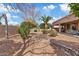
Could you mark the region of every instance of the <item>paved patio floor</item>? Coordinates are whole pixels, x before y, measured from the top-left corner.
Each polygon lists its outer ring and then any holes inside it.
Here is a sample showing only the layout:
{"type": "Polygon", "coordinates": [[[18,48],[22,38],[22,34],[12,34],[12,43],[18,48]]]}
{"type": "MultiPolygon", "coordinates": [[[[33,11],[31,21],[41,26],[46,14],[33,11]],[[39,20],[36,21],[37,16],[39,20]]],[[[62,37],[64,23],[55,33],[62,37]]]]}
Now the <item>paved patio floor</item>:
{"type": "Polygon", "coordinates": [[[79,43],[79,38],[78,38],[74,36],[69,34],[59,33],[58,36],[54,37],[51,37],[51,39],[60,40],[71,42],[75,42],[79,43]]]}

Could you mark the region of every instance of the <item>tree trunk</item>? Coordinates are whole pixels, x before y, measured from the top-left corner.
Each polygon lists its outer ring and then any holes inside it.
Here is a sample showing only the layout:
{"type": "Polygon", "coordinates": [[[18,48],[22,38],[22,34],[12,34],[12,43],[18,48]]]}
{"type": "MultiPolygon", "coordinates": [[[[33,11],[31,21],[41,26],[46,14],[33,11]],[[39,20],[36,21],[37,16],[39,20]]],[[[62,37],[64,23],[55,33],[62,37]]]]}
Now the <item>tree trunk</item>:
{"type": "Polygon", "coordinates": [[[24,41],[23,39],[24,49],[26,46],[25,39],[24,41]]]}
{"type": "Polygon", "coordinates": [[[5,28],[6,39],[8,39],[8,23],[6,14],[3,14],[4,20],[5,18],[5,25],[6,23],[5,28]]]}
{"type": "Polygon", "coordinates": [[[48,25],[46,23],[45,25],[45,29],[47,29],[48,25]]]}
{"type": "Polygon", "coordinates": [[[8,23],[6,19],[6,39],[8,39],[8,23]]]}
{"type": "Polygon", "coordinates": [[[21,50],[15,55],[18,56],[22,56],[24,51],[25,51],[26,47],[27,42],[26,44],[25,40],[23,40],[23,46],[21,50]]]}

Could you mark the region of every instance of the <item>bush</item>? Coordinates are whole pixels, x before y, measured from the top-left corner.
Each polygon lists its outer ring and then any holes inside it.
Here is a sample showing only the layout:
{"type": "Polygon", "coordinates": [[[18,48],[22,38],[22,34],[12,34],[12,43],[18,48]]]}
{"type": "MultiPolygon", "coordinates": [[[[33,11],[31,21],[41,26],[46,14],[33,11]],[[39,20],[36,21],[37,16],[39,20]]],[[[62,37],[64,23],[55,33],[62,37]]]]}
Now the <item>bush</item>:
{"type": "Polygon", "coordinates": [[[24,21],[23,24],[22,22],[19,29],[19,33],[23,40],[25,40],[29,34],[30,32],[30,30],[24,21]]]}
{"type": "Polygon", "coordinates": [[[34,30],[34,32],[37,32],[37,30],[34,30]]]}
{"type": "Polygon", "coordinates": [[[48,30],[44,29],[42,31],[43,34],[48,34],[48,30]]]}
{"type": "Polygon", "coordinates": [[[51,36],[56,37],[57,35],[57,31],[54,29],[52,29],[49,34],[51,36]]]}
{"type": "Polygon", "coordinates": [[[30,29],[37,27],[37,24],[34,20],[30,19],[28,20],[26,20],[26,24],[28,25],[30,29]]]}

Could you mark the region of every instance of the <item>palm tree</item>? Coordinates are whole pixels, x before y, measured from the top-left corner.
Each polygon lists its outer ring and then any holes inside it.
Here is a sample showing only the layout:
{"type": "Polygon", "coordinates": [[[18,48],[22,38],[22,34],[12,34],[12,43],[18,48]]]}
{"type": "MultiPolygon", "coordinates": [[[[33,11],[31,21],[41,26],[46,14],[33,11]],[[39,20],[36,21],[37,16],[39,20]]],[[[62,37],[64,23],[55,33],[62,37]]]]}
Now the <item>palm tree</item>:
{"type": "Polygon", "coordinates": [[[50,19],[51,20],[52,17],[48,16],[42,16],[41,19],[44,23],[45,25],[45,29],[49,28],[48,27],[48,23],[50,19]]]}
{"type": "MultiPolygon", "coordinates": [[[[38,26],[42,29],[46,28],[45,27],[45,24],[43,23],[42,23],[38,26]]],[[[49,30],[50,27],[51,28],[52,25],[49,23],[47,25],[49,30]]]]}

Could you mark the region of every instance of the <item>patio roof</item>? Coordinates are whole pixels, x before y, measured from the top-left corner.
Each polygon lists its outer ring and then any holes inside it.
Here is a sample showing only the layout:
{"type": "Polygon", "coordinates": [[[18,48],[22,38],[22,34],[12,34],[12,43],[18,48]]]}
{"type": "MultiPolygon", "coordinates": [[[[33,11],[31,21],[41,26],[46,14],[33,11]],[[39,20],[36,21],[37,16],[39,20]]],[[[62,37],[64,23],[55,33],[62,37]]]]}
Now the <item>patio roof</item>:
{"type": "Polygon", "coordinates": [[[59,24],[71,22],[79,19],[78,18],[77,16],[76,18],[74,14],[69,14],[71,15],[68,15],[52,23],[55,25],[55,24],[59,24]]]}

